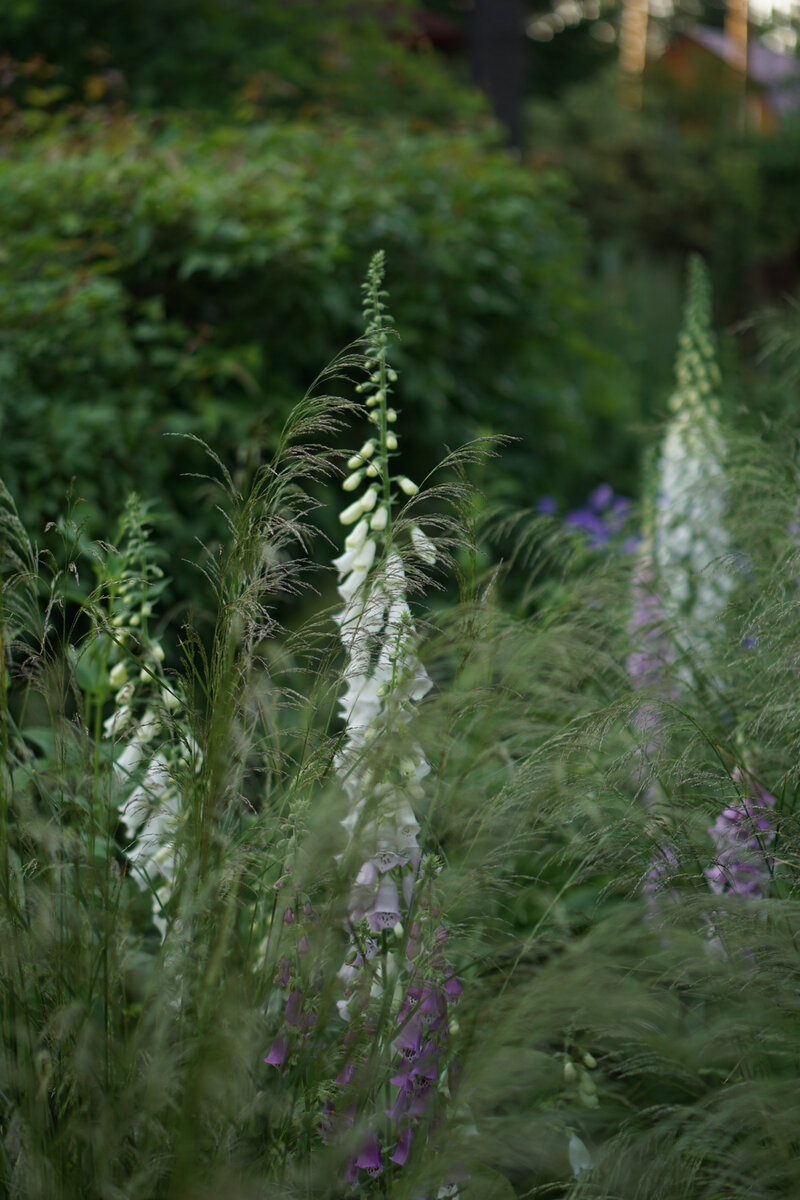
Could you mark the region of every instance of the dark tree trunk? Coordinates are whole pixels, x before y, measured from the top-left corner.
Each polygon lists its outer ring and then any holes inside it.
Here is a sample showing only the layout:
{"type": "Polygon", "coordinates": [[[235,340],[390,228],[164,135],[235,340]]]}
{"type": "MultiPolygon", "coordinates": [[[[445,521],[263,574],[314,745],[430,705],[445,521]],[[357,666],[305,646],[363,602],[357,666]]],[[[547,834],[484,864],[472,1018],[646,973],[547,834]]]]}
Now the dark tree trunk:
{"type": "Polygon", "coordinates": [[[525,78],[525,36],[524,32],[525,0],[474,0],[471,34],[471,57],[474,80],[491,100],[497,117],[507,127],[510,145],[518,149],[522,149],[523,133],[522,114],[525,78]]]}

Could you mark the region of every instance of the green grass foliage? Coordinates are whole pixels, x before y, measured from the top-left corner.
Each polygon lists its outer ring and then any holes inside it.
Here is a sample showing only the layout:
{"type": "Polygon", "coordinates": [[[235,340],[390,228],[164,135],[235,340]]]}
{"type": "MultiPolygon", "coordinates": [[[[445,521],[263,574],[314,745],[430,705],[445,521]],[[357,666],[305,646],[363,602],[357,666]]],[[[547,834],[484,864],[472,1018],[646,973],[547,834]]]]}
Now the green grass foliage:
{"type": "MultiPolygon", "coordinates": [[[[725,523],[735,550],[723,565],[732,582],[712,637],[699,653],[674,616],[657,616],[661,667],[630,681],[628,655],[641,646],[630,622],[635,556],[585,555],[555,520],[519,528],[546,588],[533,581],[535,616],[512,616],[497,604],[495,578],[470,571],[459,553],[461,600],[431,613],[422,599],[419,563],[410,574],[419,652],[434,686],[398,729],[365,740],[364,755],[377,772],[401,754],[406,736],[432,766],[414,803],[432,869],[427,909],[418,913],[423,936],[441,918],[449,933],[446,955],[464,985],[439,1114],[403,1167],[370,1178],[362,1170],[356,1195],[399,1199],[438,1195],[442,1181],[460,1174],[458,1195],[471,1200],[790,1200],[796,1193],[800,1062],[797,941],[800,875],[797,464],[791,446],[769,446],[722,417],[726,447],[725,523]],[[770,792],[769,831],[760,853],[756,895],[710,891],[707,873],[715,860],[709,829],[727,806],[743,806],[755,785],[770,792]],[[645,890],[666,846],[672,856],[657,888],[645,890]]],[[[37,550],[4,490],[0,595],[0,1186],[15,1200],[334,1200],[355,1194],[343,1178],[374,1116],[376,1096],[393,1097],[386,1019],[392,997],[364,996],[373,1023],[355,1024],[346,1040],[336,1006],[355,856],[348,854],[339,820],[347,809],[333,759],[344,732],[335,718],[342,655],[330,611],[288,632],[274,616],[277,597],[295,601],[321,574],[309,561],[311,482],[340,471],[334,447],[353,405],[318,394],[307,396],[277,438],[270,457],[239,482],[212,459],[215,495],[229,530],[219,555],[197,554],[196,591],[216,617],[210,639],[201,640],[161,612],[164,582],[142,505],[131,501],[112,545],[88,541],[68,519],[59,528],[64,544],[56,558],[37,550]],[[147,761],[168,762],[174,868],[156,933],[150,888],[137,886],[136,839],[130,841],[119,818],[132,786],[145,784],[147,761]],[[339,1095],[334,1080],[347,1056],[367,1070],[351,1123],[325,1134],[325,1104],[339,1095]],[[315,1025],[291,1025],[291,1051],[282,1070],[262,1061],[274,1037],[286,1028],[286,987],[296,988],[315,1025]],[[143,758],[119,771],[132,722],[145,740],[143,758]],[[79,612],[73,602],[76,573],[92,583],[79,612]],[[125,703],[129,726],[103,725],[125,703]]],[[[470,550],[475,512],[458,474],[439,491],[440,512],[430,524],[448,571],[451,553],[470,550]]],[[[424,519],[425,488],[398,521],[424,519]]],[[[337,365],[360,372],[356,355],[337,365]]]]}

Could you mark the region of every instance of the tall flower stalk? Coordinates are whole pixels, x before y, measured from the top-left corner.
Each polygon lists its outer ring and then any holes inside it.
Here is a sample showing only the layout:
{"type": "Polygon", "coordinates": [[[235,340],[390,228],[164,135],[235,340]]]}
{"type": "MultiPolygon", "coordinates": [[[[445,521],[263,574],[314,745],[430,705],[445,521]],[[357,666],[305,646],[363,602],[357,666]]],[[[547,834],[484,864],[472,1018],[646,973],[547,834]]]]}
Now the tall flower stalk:
{"type": "MultiPolygon", "coordinates": [[[[346,660],[340,709],[344,727],[334,765],[347,799],[345,862],[358,864],[348,903],[347,923],[350,947],[339,973],[344,987],[338,1010],[347,1024],[345,1066],[338,1078],[339,1097],[330,1107],[330,1125],[359,1123],[366,1131],[360,1150],[348,1164],[350,1183],[380,1174],[390,1163],[403,1167],[430,1127],[454,1070],[450,1055],[451,1007],[462,987],[446,962],[444,951],[448,936],[432,893],[439,866],[435,856],[422,854],[416,805],[424,796],[423,782],[431,768],[410,730],[413,707],[433,686],[416,652],[417,635],[408,602],[407,565],[415,558],[428,566],[436,562],[434,544],[418,525],[411,524],[405,551],[401,553],[393,510],[400,499],[417,494],[417,484],[391,469],[398,445],[390,399],[396,375],[387,362],[390,333],[383,288],[383,254],[372,260],[364,287],[368,381],[360,385],[373,433],[349,460],[344,492],[358,494],[339,515],[343,525],[350,527],[343,552],[335,561],[343,606],[336,616],[346,660]]],[[[453,1182],[442,1184],[440,1196],[457,1194],[453,1182]]]]}
{"type": "MultiPolygon", "coordinates": [[[[731,547],[725,524],[726,501],[725,444],[719,420],[721,375],[716,361],[712,329],[710,284],[702,260],[694,255],[689,262],[688,293],[676,364],[676,388],[669,402],[673,415],[665,436],[658,465],[658,488],[652,523],[652,539],[645,539],[634,581],[633,610],[629,628],[634,649],[627,662],[634,685],[654,690],[663,699],[675,699],[695,683],[695,667],[708,671],[717,627],[734,583],[727,560],[731,547]]],[[[717,894],[728,892],[751,898],[763,894],[773,866],[768,850],[775,833],[769,814],[775,800],[746,773],[736,767],[732,780],[744,788],[741,800],[726,808],[708,830],[718,855],[715,865],[704,872],[710,887],[717,894]]],[[[653,860],[645,884],[645,892],[658,892],[679,862],[674,847],[662,844],[653,860]]],[[[649,705],[641,706],[638,722],[648,741],[641,754],[648,758],[664,738],[658,711],[649,705]]],[[[653,805],[653,785],[646,791],[646,803],[653,805]]]]}
{"type": "Polygon", "coordinates": [[[113,638],[107,660],[108,682],[114,691],[115,708],[103,724],[104,737],[112,745],[114,790],[120,822],[125,834],[125,851],[131,874],[139,887],[151,893],[153,922],[163,940],[167,933],[169,907],[178,867],[178,843],[182,810],[179,781],[189,762],[198,756],[191,737],[171,738],[178,698],[163,674],[164,648],[150,630],[154,599],[162,587],[163,572],[152,560],[144,511],[137,496],[130,496],[122,522],[122,545],[118,559],[105,582],[113,638]],[[168,711],[173,710],[173,720],[167,722],[168,711]]]}
{"type": "Polygon", "coordinates": [[[677,670],[687,686],[694,684],[694,672],[689,662],[702,666],[708,664],[716,626],[728,600],[733,581],[726,559],[731,547],[725,524],[726,494],[725,443],[719,420],[721,375],[716,361],[712,324],[710,283],[701,259],[693,255],[689,262],[688,292],[676,364],[676,387],[668,403],[673,415],[666,432],[658,465],[658,491],[654,516],[653,557],[658,591],[682,658],[677,670]]]}

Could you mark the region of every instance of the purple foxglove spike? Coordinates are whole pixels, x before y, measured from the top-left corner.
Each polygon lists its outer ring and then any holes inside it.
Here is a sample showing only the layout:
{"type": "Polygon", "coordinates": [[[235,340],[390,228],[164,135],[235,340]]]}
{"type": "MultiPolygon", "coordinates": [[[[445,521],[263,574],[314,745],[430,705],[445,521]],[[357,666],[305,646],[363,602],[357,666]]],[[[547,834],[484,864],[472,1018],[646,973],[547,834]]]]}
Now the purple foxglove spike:
{"type": "Polygon", "coordinates": [[[406,1112],[409,1117],[421,1117],[425,1115],[429,1107],[429,1098],[425,1091],[418,1089],[410,1098],[408,1102],[406,1112]]]}
{"type": "Polygon", "coordinates": [[[417,1017],[411,1017],[394,1040],[394,1045],[402,1054],[404,1058],[412,1058],[419,1054],[421,1046],[421,1033],[422,1021],[417,1017]]]}
{"type": "Polygon", "coordinates": [[[410,1058],[405,1060],[402,1069],[390,1078],[390,1083],[403,1091],[407,1092],[413,1090],[413,1074],[415,1067],[414,1065],[416,1060],[410,1058]]]}
{"type": "Polygon", "coordinates": [[[291,976],[290,969],[290,960],[286,957],[282,957],[279,963],[275,981],[277,985],[285,987],[289,984],[291,976]]]}
{"type": "Polygon", "coordinates": [[[769,883],[770,873],[765,861],[747,861],[742,858],[741,852],[732,849],[719,854],[717,863],[714,867],[706,869],[704,873],[714,894],[730,893],[748,899],[764,898],[769,883]]]}
{"type": "Polygon", "coordinates": [[[287,1022],[292,1025],[296,1025],[301,1014],[302,1010],[302,994],[299,989],[294,988],[290,994],[285,1007],[284,1015],[287,1022]]]}
{"type": "Polygon", "coordinates": [[[413,1142],[413,1131],[410,1127],[406,1127],[401,1134],[394,1152],[390,1157],[390,1160],[399,1166],[405,1165],[413,1142]]]}
{"type": "Polygon", "coordinates": [[[294,911],[292,907],[287,907],[284,913],[284,917],[283,918],[284,924],[289,925],[293,924],[295,920],[295,916],[294,911]]]}
{"type": "Polygon", "coordinates": [[[314,910],[310,900],[306,900],[303,905],[302,911],[305,916],[309,918],[313,915],[314,910]]]}
{"type": "Polygon", "coordinates": [[[422,1048],[416,1064],[414,1068],[415,1072],[428,1078],[437,1078],[439,1071],[438,1067],[439,1053],[439,1047],[436,1041],[430,1039],[422,1048]]]}
{"type": "Polygon", "coordinates": [[[352,1104],[343,1109],[340,1114],[340,1118],[346,1126],[351,1128],[355,1123],[357,1115],[357,1104],[352,1104]]]}
{"type": "Polygon", "coordinates": [[[424,1024],[428,1025],[432,1022],[437,1020],[442,1014],[444,1010],[444,1002],[440,996],[433,990],[428,990],[419,1008],[419,1014],[424,1024]]]}
{"type": "Polygon", "coordinates": [[[348,1085],[353,1079],[355,1072],[355,1063],[350,1059],[344,1066],[335,1080],[336,1083],[342,1086],[348,1085]]]}
{"type": "Polygon", "coordinates": [[[401,1088],[392,1108],[384,1110],[386,1116],[393,1122],[400,1122],[407,1113],[412,1096],[411,1092],[401,1088]]]}
{"type": "Polygon", "coordinates": [[[356,1166],[367,1171],[370,1177],[375,1177],[381,1173],[383,1168],[380,1146],[377,1136],[371,1132],[364,1144],[360,1153],[354,1162],[356,1166]]]}
{"type": "Polygon", "coordinates": [[[463,992],[463,988],[461,983],[453,972],[444,982],[444,990],[448,1000],[452,1002],[458,999],[463,992]]]}
{"type": "Polygon", "coordinates": [[[302,935],[297,944],[297,949],[298,955],[305,955],[309,950],[310,946],[306,935],[302,935]]]}
{"type": "Polygon", "coordinates": [[[769,812],[776,800],[748,774],[737,767],[732,773],[733,781],[747,789],[747,793],[730,806],[726,807],[708,830],[717,852],[715,865],[704,872],[714,894],[729,893],[751,899],[765,897],[775,860],[767,851],[775,836],[775,829],[769,812]]]}
{"type": "Polygon", "coordinates": [[[335,1114],[335,1107],[330,1099],[325,1101],[322,1112],[321,1128],[325,1138],[332,1132],[334,1125],[333,1118],[335,1114]]]}
{"type": "Polygon", "coordinates": [[[275,1039],[268,1055],[265,1057],[264,1062],[277,1067],[281,1067],[285,1061],[289,1048],[289,1038],[286,1036],[280,1036],[275,1039]]]}

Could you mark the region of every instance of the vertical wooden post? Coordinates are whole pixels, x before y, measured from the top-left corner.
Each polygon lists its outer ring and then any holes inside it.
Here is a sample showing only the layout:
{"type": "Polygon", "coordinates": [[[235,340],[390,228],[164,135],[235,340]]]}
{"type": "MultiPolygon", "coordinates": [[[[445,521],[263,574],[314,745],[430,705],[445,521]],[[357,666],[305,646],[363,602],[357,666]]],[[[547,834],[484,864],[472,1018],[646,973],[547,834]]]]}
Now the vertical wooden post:
{"type": "Polygon", "coordinates": [[[649,7],[648,0],[625,0],[623,11],[620,38],[619,62],[621,73],[620,101],[626,107],[638,109],[641,105],[642,78],[645,65],[649,7]]]}
{"type": "Polygon", "coordinates": [[[747,66],[748,24],[748,0],[726,0],[725,33],[734,49],[736,57],[734,65],[746,76],[747,66]]]}
{"type": "Polygon", "coordinates": [[[725,34],[733,50],[732,66],[740,73],[740,86],[736,104],[735,115],[738,126],[741,131],[746,131],[749,123],[747,85],[748,27],[748,0],[726,0],[725,25],[725,34]]]}

